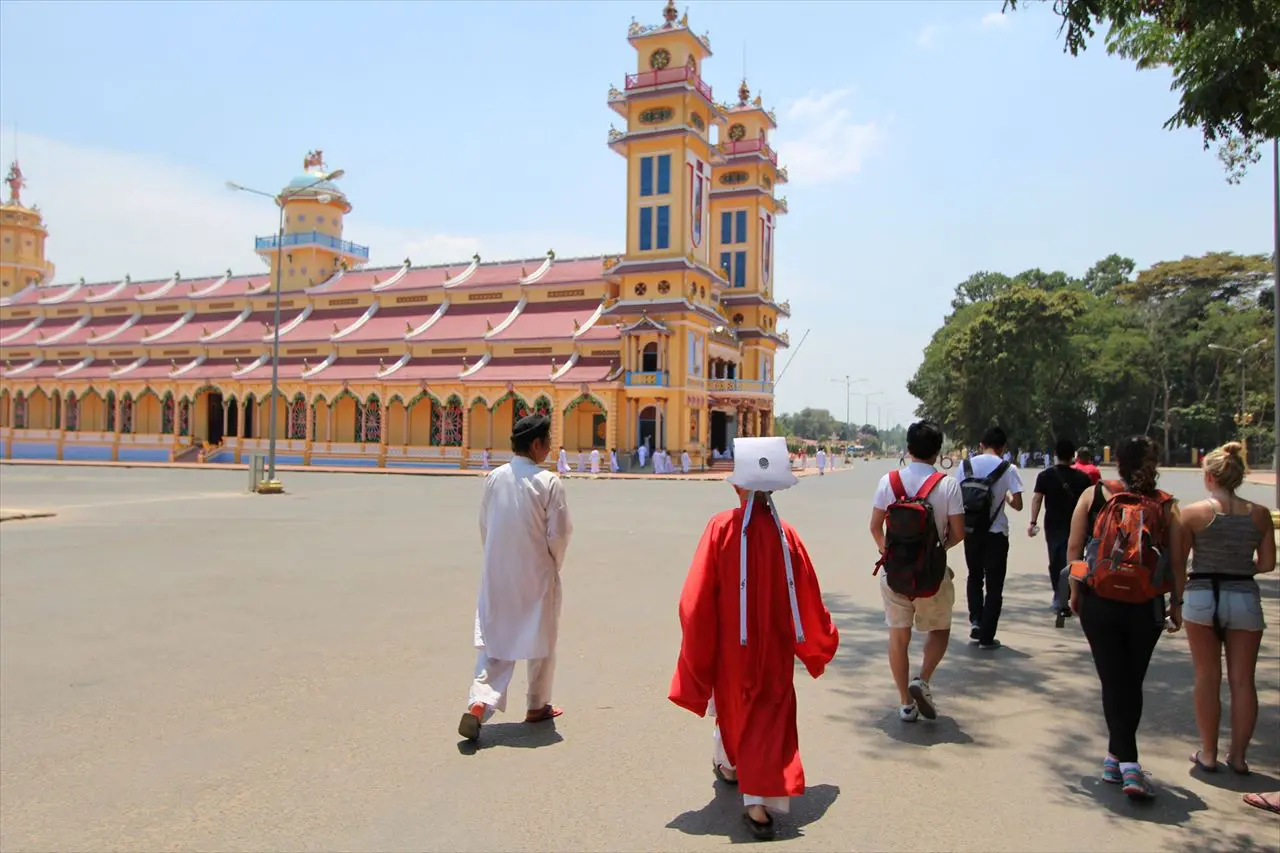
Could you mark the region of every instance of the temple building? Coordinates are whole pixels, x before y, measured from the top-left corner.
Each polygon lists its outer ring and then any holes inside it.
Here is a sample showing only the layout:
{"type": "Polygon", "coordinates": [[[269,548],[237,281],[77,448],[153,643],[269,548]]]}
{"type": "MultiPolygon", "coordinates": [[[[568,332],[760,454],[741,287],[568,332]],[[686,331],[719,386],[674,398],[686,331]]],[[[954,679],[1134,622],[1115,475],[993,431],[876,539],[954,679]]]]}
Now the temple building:
{"type": "Polygon", "coordinates": [[[46,227],[39,209],[24,203],[25,178],[16,162],[8,174],[9,199],[0,209],[0,442],[3,458],[233,462],[266,449],[271,419],[273,348],[279,342],[276,434],[280,464],[473,466],[488,447],[495,461],[506,458],[512,421],[533,410],[552,416],[554,446],[577,450],[619,448],[621,458],[642,444],[708,460],[737,436],[771,433],[775,357],[789,339],[776,325],[790,310],[774,298],[774,235],[787,203],[775,191],[788,178],[768,140],[776,119],[742,81],[734,104],[719,103],[702,76],[711,46],[668,1],[660,25],[629,27],[637,68],[606,98],[624,129],[610,128],[607,145],[627,161],[625,246],[619,255],[484,262],[478,255],[453,265],[369,267],[369,249],[344,238],[351,203],[317,151],[307,153],[302,172],[279,192],[282,231],[255,240],[266,269],[156,279],[50,284],[55,267],[46,259],[46,227]]]}

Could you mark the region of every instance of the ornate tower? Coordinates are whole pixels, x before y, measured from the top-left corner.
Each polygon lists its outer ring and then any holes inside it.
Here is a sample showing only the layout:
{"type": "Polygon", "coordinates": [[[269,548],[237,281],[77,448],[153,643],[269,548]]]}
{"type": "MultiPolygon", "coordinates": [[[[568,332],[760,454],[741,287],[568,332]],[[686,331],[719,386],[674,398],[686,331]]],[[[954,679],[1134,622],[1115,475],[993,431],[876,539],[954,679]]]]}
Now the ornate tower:
{"type": "Polygon", "coordinates": [[[0,297],[10,296],[28,287],[50,283],[56,267],[45,259],[45,244],[48,234],[38,207],[28,208],[21,203],[21,192],[27,183],[18,162],[14,160],[5,179],[9,189],[8,199],[0,208],[0,297]]]}
{"type": "Polygon", "coordinates": [[[786,200],[776,196],[776,186],[787,181],[787,169],[779,167],[777,153],[769,144],[769,133],[777,127],[774,111],[764,109],[759,93],[753,100],[746,80],[742,80],[736,105],[720,107],[725,117],[719,148],[722,158],[715,167],[711,206],[715,230],[716,263],[729,283],[720,300],[744,351],[740,375],[750,384],[740,386],[771,390],[777,348],[789,346],[789,338],[776,327],[779,316],[790,317],[789,303],[774,300],[774,239],[779,217],[787,212],[786,200]]]}
{"type": "Polygon", "coordinates": [[[309,151],[304,161],[304,173],[290,181],[275,199],[282,209],[282,238],[278,235],[256,238],[256,250],[270,266],[273,281],[279,264],[283,265],[282,290],[305,289],[322,283],[341,269],[357,268],[368,262],[369,248],[343,240],[343,218],[352,208],[346,197],[336,184],[327,179],[322,150],[309,151]]]}

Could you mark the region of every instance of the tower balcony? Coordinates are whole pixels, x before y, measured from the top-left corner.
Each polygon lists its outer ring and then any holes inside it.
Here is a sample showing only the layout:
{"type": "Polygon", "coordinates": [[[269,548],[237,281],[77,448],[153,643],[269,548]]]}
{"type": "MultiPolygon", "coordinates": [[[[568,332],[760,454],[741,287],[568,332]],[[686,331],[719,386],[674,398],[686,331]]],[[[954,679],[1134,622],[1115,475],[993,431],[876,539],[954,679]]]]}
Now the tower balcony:
{"type": "Polygon", "coordinates": [[[707,380],[707,389],[710,394],[736,393],[773,394],[773,383],[769,381],[759,380],[716,378],[707,380]]]}
{"type": "Polygon", "coordinates": [[[674,84],[687,84],[697,91],[708,101],[714,103],[712,96],[712,87],[698,76],[696,69],[686,66],[679,66],[626,75],[625,84],[626,92],[657,88],[674,84]]]}
{"type": "Polygon", "coordinates": [[[665,371],[626,371],[625,376],[625,385],[631,387],[667,387],[669,383],[669,373],[665,371]]]}
{"type": "Polygon", "coordinates": [[[255,238],[255,249],[257,253],[265,255],[273,254],[282,248],[320,248],[332,251],[346,258],[352,259],[358,264],[366,264],[369,259],[369,248],[316,231],[284,233],[282,241],[278,234],[255,238]]]}
{"type": "Polygon", "coordinates": [[[719,143],[718,148],[722,154],[728,157],[758,153],[769,160],[775,167],[778,161],[777,152],[768,145],[764,140],[757,138],[755,139],[746,139],[734,141],[730,140],[719,143]]]}

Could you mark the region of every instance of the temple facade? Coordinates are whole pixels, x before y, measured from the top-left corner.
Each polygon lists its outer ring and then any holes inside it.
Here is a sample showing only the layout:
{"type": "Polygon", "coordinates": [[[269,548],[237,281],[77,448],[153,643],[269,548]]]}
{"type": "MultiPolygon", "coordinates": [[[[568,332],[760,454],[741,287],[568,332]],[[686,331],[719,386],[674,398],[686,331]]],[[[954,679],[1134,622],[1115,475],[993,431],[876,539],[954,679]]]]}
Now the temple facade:
{"type": "Polygon", "coordinates": [[[625,460],[641,443],[706,460],[737,436],[770,434],[775,356],[789,341],[776,325],[790,310],[774,298],[774,235],[786,203],[775,191],[788,178],[768,140],[776,120],[742,82],[734,105],[717,102],[702,73],[711,46],[668,1],[661,24],[629,28],[638,65],[607,98],[625,128],[609,130],[608,146],[627,160],[625,248],[619,255],[485,262],[478,256],[452,265],[369,267],[369,249],[343,238],[351,204],[317,150],[278,195],[281,230],[255,242],[266,269],[255,274],[174,275],[162,280],[51,284],[54,268],[45,258],[46,227],[39,209],[23,204],[24,178],[16,162],[8,173],[9,199],[0,212],[0,456],[28,459],[235,462],[266,449],[274,405],[278,460],[283,465],[474,466],[486,448],[494,461],[506,458],[512,422],[532,410],[551,415],[553,444],[572,452],[616,447],[625,460]]]}

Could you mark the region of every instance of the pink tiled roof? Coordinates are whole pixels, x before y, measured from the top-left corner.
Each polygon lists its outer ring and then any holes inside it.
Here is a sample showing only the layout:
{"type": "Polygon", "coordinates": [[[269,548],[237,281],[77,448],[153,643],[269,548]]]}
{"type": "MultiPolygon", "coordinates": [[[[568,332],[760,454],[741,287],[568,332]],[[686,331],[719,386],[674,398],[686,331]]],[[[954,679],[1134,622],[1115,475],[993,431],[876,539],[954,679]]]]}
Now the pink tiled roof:
{"type": "Polygon", "coordinates": [[[556,383],[569,383],[596,382],[603,381],[616,367],[616,362],[606,359],[581,359],[573,367],[556,379],[556,383]]]}
{"type": "MultiPolygon", "coordinates": [[[[160,332],[170,327],[184,316],[184,313],[169,313],[157,315],[145,315],[130,327],[104,343],[111,345],[120,345],[141,344],[143,338],[160,332]]],[[[168,337],[157,342],[167,344],[172,341],[168,337]]]]}
{"type": "MultiPolygon", "coordinates": [[[[120,328],[130,321],[133,315],[115,315],[113,316],[100,316],[91,318],[85,326],[49,345],[54,346],[73,346],[87,343],[89,338],[103,335],[120,328]]],[[[107,343],[115,344],[117,342],[113,339],[107,343]]]]}
{"type": "Polygon", "coordinates": [[[68,317],[46,318],[40,326],[5,344],[6,348],[37,345],[42,337],[48,338],[66,330],[80,321],[80,316],[70,316],[68,317]]]}
{"type": "Polygon", "coordinates": [[[180,379],[195,379],[224,380],[229,379],[232,372],[251,363],[253,360],[242,360],[238,366],[233,359],[210,359],[182,375],[180,379]]]}
{"type": "Polygon", "coordinates": [[[604,277],[603,257],[593,257],[582,259],[574,259],[553,262],[551,267],[545,275],[536,282],[538,285],[588,281],[598,281],[604,277]]]}
{"type": "Polygon", "coordinates": [[[415,307],[382,308],[366,323],[343,341],[378,341],[402,339],[406,333],[406,322],[411,328],[417,328],[437,311],[438,305],[424,305],[415,307]]]}
{"type": "MultiPolygon", "coordinates": [[[[248,276],[237,276],[229,278],[221,286],[194,298],[203,299],[233,298],[244,296],[252,289],[257,289],[269,280],[267,272],[258,275],[248,276]]],[[[193,290],[183,290],[182,295],[188,297],[201,290],[212,285],[217,279],[205,281],[204,285],[193,290]]]]}
{"type": "Polygon", "coordinates": [[[534,303],[527,305],[518,317],[505,329],[493,336],[493,340],[511,341],[556,338],[570,338],[576,330],[574,323],[585,324],[599,306],[598,301],[586,302],[558,303],[534,303]]]}
{"type": "MultiPolygon", "coordinates": [[[[323,361],[319,359],[307,359],[291,357],[286,358],[281,357],[279,367],[279,378],[283,379],[297,380],[304,369],[304,361],[307,368],[314,368],[323,361]]],[[[271,359],[267,359],[260,366],[232,378],[231,373],[237,369],[234,365],[219,378],[231,378],[237,381],[270,380],[272,372],[271,359]]],[[[254,362],[242,359],[240,369],[244,368],[254,362]]]]}
{"type": "Polygon", "coordinates": [[[596,341],[617,340],[621,335],[620,330],[611,322],[606,317],[602,317],[589,329],[576,338],[580,341],[596,341]]]}
{"type": "Polygon", "coordinates": [[[381,359],[365,357],[339,358],[331,365],[323,370],[315,377],[315,381],[352,380],[374,380],[381,369],[392,367],[399,359],[397,356],[388,356],[381,359]]]}
{"type": "MultiPolygon", "coordinates": [[[[286,332],[282,331],[281,338],[291,343],[318,341],[328,341],[331,335],[335,333],[335,323],[338,331],[345,329],[362,316],[367,309],[355,308],[314,310],[308,318],[296,327],[286,332]]],[[[289,321],[282,319],[282,330],[287,326],[289,321]]]]}
{"type": "MultiPolygon", "coordinates": [[[[21,372],[13,377],[16,381],[39,380],[52,379],[56,373],[66,369],[76,362],[65,362],[60,364],[52,360],[46,360],[35,367],[21,372]]],[[[13,364],[12,368],[20,368],[22,364],[13,364]]],[[[6,375],[11,371],[6,370],[6,375]]]]}
{"type": "Polygon", "coordinates": [[[48,294],[50,288],[40,287],[28,287],[14,293],[8,297],[4,297],[5,301],[4,303],[5,307],[24,305],[34,303],[40,298],[48,294]]]}
{"type": "Polygon", "coordinates": [[[188,359],[181,359],[174,362],[167,358],[160,358],[152,357],[144,364],[120,376],[121,381],[159,379],[168,377],[170,372],[186,363],[190,363],[188,359]]]}
{"type": "Polygon", "coordinates": [[[461,359],[455,358],[415,358],[403,367],[396,371],[386,378],[387,383],[393,383],[405,381],[438,380],[447,380],[456,379],[463,369],[461,359]]]}
{"type": "MultiPolygon", "coordinates": [[[[238,316],[239,311],[198,314],[171,333],[155,341],[156,345],[170,346],[183,343],[196,343],[204,335],[211,334],[224,327],[238,316]]],[[[151,334],[157,334],[178,318],[173,318],[167,323],[146,323],[152,318],[146,317],[139,325],[147,325],[151,334]]]]}
{"type": "Polygon", "coordinates": [[[532,381],[547,381],[551,377],[552,370],[549,358],[545,357],[492,360],[477,372],[466,377],[464,381],[470,383],[513,382],[532,381]]]}
{"type": "Polygon", "coordinates": [[[426,341],[444,341],[482,339],[487,332],[490,324],[496,327],[514,308],[514,303],[490,303],[477,305],[452,305],[438,321],[425,332],[413,338],[413,342],[426,341]]]}
{"type": "MultiPolygon", "coordinates": [[[[271,325],[275,314],[271,311],[260,311],[252,314],[227,334],[208,342],[211,345],[220,345],[236,343],[261,342],[271,331],[271,325]]],[[[282,324],[293,318],[285,318],[282,314],[282,324]]],[[[216,328],[210,325],[210,333],[217,332],[216,328]]],[[[201,318],[197,316],[191,323],[197,322],[201,318]]]]}
{"type": "MultiPolygon", "coordinates": [[[[521,261],[493,264],[481,264],[469,278],[458,286],[467,288],[514,284],[521,277],[522,264],[527,273],[532,274],[540,265],[542,260],[521,261]]],[[[458,270],[455,275],[462,271],[458,270]]]]}
{"type": "Polygon", "coordinates": [[[95,359],[92,363],[74,373],[67,379],[78,381],[92,381],[109,379],[111,373],[125,366],[130,362],[112,364],[109,359],[95,359]]]}
{"type": "MultiPolygon", "coordinates": [[[[450,268],[442,267],[413,268],[387,292],[398,293],[416,290],[441,287],[444,283],[449,272],[456,276],[468,265],[464,263],[450,268]]],[[[387,281],[384,277],[383,282],[387,281]]]]}
{"type": "Polygon", "coordinates": [[[375,284],[374,278],[380,284],[386,282],[397,274],[403,266],[398,265],[393,267],[384,267],[347,272],[334,284],[324,289],[321,293],[330,294],[370,291],[375,284]]]}

